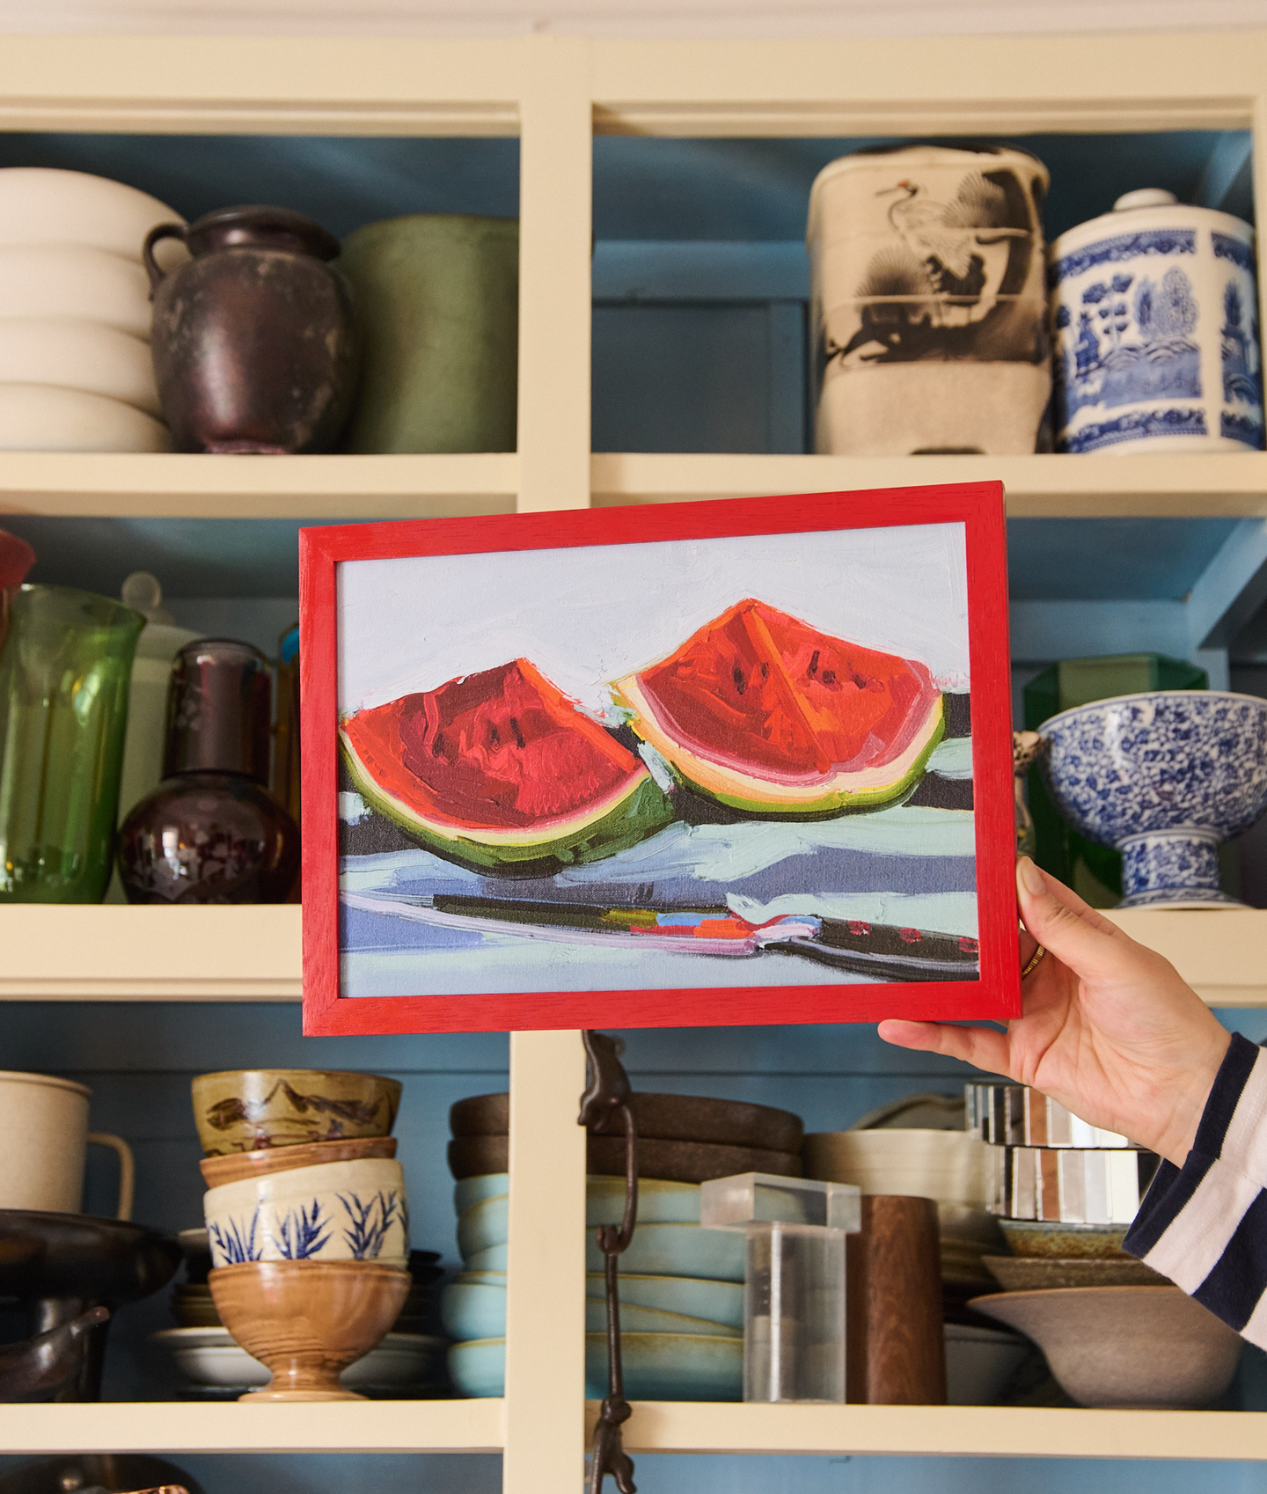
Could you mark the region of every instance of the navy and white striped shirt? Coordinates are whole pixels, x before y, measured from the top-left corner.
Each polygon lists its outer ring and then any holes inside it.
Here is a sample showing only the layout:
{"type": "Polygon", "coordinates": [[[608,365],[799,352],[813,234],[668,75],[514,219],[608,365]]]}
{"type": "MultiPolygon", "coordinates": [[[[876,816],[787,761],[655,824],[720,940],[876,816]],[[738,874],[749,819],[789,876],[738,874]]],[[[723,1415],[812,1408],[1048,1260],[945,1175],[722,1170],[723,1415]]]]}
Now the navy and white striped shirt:
{"type": "Polygon", "coordinates": [[[1181,1169],[1163,1160],[1124,1242],[1125,1249],[1165,1276],[1256,1345],[1267,1349],[1267,1053],[1240,1035],[1233,1035],[1201,1118],[1193,1146],[1181,1169]]]}

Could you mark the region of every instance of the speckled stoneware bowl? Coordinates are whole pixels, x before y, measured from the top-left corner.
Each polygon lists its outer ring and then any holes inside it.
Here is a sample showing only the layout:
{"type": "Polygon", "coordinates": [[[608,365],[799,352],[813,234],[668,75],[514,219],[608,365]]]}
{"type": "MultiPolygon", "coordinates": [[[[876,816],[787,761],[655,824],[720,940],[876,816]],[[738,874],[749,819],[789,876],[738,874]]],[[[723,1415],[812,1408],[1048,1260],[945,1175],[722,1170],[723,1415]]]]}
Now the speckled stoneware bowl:
{"type": "Polygon", "coordinates": [[[1129,1226],[1122,1224],[1093,1224],[1023,1220],[1000,1218],[998,1222],[1011,1253],[1017,1257],[1059,1259],[1126,1259],[1122,1244],[1129,1226]]]}
{"type": "Polygon", "coordinates": [[[1267,699],[1216,691],[1157,691],[1099,701],[1055,715],[1039,727],[1045,749],[1039,762],[1060,812],[1078,832],[1099,843],[1116,847],[1122,853],[1123,907],[1239,905],[1219,888],[1217,845],[1247,831],[1267,808],[1267,699]]]}
{"type": "Polygon", "coordinates": [[[350,1138],[387,1136],[392,1130],[401,1095],[401,1083],[388,1077],[350,1071],[268,1069],[227,1071],[198,1075],[191,1082],[195,1124],[206,1156],[350,1138]]]}
{"type": "Polygon", "coordinates": [[[1228,1388],[1236,1369],[1242,1344],[1238,1334],[1176,1286],[1105,1286],[1010,1292],[971,1299],[969,1307],[1024,1333],[1042,1349],[1054,1378],[1073,1400],[1085,1407],[1152,1409],[1193,1409],[1210,1404],[1228,1388]]]}

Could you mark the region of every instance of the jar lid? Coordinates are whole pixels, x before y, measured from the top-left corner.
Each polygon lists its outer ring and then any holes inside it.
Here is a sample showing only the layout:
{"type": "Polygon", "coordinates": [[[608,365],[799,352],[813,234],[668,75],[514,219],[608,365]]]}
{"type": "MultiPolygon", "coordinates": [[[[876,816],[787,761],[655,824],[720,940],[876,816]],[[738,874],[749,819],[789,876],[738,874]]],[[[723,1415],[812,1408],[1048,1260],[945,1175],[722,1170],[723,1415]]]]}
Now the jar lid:
{"type": "Polygon", "coordinates": [[[245,774],[267,784],[269,772],[272,693],[270,667],[265,655],[248,643],[223,639],[203,639],[185,645],[174,657],[168,701],[168,724],[164,776],[197,771],[219,771],[245,774]]]}
{"type": "Polygon", "coordinates": [[[1135,209],[1177,205],[1178,197],[1168,190],[1159,188],[1142,188],[1133,190],[1118,197],[1114,203],[1114,211],[1129,211],[1135,209]]]}

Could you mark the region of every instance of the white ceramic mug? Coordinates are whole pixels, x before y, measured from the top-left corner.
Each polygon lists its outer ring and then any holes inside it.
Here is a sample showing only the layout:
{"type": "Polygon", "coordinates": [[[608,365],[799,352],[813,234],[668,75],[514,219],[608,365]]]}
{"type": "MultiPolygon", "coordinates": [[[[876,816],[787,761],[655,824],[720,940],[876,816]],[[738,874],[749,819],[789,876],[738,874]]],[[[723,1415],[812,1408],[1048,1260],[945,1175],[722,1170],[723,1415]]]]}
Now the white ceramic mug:
{"type": "Polygon", "coordinates": [[[87,1143],[102,1145],[115,1151],[120,1161],[120,1182],[116,1217],[121,1220],[131,1219],[135,1171],[131,1148],[120,1136],[87,1131],[90,1089],[72,1081],[36,1073],[0,1071],[0,1132],[6,1139],[0,1151],[0,1208],[69,1213],[81,1212],[87,1143]]]}

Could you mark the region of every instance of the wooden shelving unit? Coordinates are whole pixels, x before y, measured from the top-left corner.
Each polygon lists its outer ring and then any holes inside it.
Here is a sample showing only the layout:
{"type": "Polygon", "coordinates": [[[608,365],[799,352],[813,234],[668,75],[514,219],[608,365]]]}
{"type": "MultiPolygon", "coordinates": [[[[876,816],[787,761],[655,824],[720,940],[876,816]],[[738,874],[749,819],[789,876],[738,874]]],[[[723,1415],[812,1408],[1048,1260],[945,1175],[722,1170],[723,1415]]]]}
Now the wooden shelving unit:
{"type": "MultiPolygon", "coordinates": [[[[301,909],[296,905],[156,908],[152,907],[0,905],[0,947],[7,951],[0,973],[0,1000],[99,1001],[258,1002],[299,1001],[302,993],[301,909]]],[[[1227,1008],[1267,1006],[1267,910],[1229,909],[1170,912],[1133,910],[1108,914],[1132,937],[1164,954],[1211,1006],[1227,1008]]]]}
{"type": "Polygon", "coordinates": [[[208,1452],[229,1453],[262,1452],[398,1453],[402,1452],[497,1453],[503,1448],[504,1403],[499,1399],[457,1401],[400,1401],[268,1404],[152,1402],[14,1406],[0,1406],[0,1454],[76,1453],[88,1449],[104,1453],[142,1450],[162,1454],[208,1452]]]}
{"type": "MultiPolygon", "coordinates": [[[[943,457],[864,461],[828,457],[593,454],[589,448],[593,135],[900,136],[1252,129],[1258,201],[1267,200],[1267,32],[1131,37],[1129,69],[1113,47],[1069,39],[657,43],[531,37],[513,41],[281,40],[7,37],[0,49],[0,128],[103,133],[518,136],[521,227],[518,453],[473,456],[261,458],[0,454],[0,513],[116,520],[374,519],[524,511],[986,479],[1004,481],[1012,518],[1238,518],[1249,523],[1193,591],[1193,650],[1262,594],[1267,552],[1267,456],[943,457]]],[[[575,1120],[585,1061],[575,1032],[512,1035],[508,1353],[505,1400],[304,1406],[154,1404],[0,1406],[0,1451],[501,1451],[507,1494],[553,1494],[580,1484],[588,1412],[584,1399],[584,1138],[575,1120]]],[[[798,1407],[643,1403],[626,1436],[632,1451],[869,1453],[1267,1460],[1267,1416],[1250,1413],[1153,1413],[958,1407],[798,1407]]],[[[295,1001],[300,991],[299,908],[0,908],[0,999],[59,1001],[295,1001]]],[[[1119,914],[1122,927],[1168,955],[1213,1006],[1267,1006],[1267,911],[1119,914]]]]}
{"type": "MultiPolygon", "coordinates": [[[[768,1406],[640,1402],[626,1428],[625,1443],[632,1452],[716,1452],[873,1455],[878,1454],[1072,1458],[1262,1460],[1267,1454],[1267,1413],[1235,1412],[1100,1411],[1038,1408],[851,1406],[768,1406]]],[[[590,1403],[591,1419],[597,1415],[597,1404],[590,1403]]]]}

